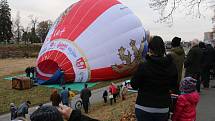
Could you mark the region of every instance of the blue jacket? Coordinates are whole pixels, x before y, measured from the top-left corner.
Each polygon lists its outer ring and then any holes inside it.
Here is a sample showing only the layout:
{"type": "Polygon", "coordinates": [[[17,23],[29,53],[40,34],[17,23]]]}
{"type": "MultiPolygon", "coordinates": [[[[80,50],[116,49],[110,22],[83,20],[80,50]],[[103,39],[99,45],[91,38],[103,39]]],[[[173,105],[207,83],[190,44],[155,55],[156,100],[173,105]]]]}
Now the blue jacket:
{"type": "Polygon", "coordinates": [[[25,103],[22,103],[19,107],[17,111],[17,115],[20,116],[26,117],[25,116],[25,114],[28,114],[28,110],[29,106],[28,106],[27,102],[23,102],[25,103]]]}
{"type": "Polygon", "coordinates": [[[61,93],[61,99],[63,104],[67,104],[66,103],[68,104],[69,100],[69,91],[67,90],[63,90],[61,93]]]}

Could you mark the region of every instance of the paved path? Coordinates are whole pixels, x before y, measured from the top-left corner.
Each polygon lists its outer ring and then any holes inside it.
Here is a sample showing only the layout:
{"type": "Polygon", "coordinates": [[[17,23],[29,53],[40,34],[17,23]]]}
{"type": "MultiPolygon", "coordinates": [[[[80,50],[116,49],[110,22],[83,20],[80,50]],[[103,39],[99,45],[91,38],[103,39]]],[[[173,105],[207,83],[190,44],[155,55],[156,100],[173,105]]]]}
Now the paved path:
{"type": "MultiPolygon", "coordinates": [[[[201,98],[197,108],[197,121],[215,121],[215,88],[211,88],[208,90],[202,89],[201,94],[200,93],[201,98]]],[[[91,104],[103,101],[102,95],[104,90],[108,88],[106,87],[103,88],[95,90],[92,91],[92,96],[90,100],[91,104]]],[[[10,118],[10,114],[5,114],[0,116],[0,121],[9,121],[10,118]]],[[[74,97],[74,99],[72,103],[72,107],[74,108],[75,103],[78,99],[79,101],[79,95],[78,95],[74,97]]],[[[36,110],[36,107],[33,107],[29,109],[30,114],[31,113],[36,110]]],[[[211,81],[212,85],[215,85],[215,80],[211,81]]],[[[51,105],[51,103],[47,103],[46,105],[51,105]]]]}
{"type": "MultiPolygon", "coordinates": [[[[200,94],[200,101],[197,108],[197,121],[215,121],[215,88],[210,88],[209,90],[203,89],[202,90],[200,94]]],[[[211,80],[211,85],[215,85],[215,80],[213,80],[212,82],[211,80]]]]}

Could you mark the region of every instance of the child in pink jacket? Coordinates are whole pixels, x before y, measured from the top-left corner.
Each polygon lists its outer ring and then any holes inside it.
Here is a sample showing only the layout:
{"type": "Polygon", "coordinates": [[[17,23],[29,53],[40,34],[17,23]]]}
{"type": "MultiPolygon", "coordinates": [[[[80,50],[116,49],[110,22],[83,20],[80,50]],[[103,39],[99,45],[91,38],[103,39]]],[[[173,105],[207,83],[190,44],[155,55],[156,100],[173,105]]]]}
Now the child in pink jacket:
{"type": "Polygon", "coordinates": [[[179,90],[181,91],[181,95],[179,95],[176,105],[176,106],[172,119],[172,121],[196,121],[196,107],[200,97],[197,91],[196,90],[196,84],[197,80],[196,80],[191,77],[186,77],[180,82],[180,86],[179,90]]]}

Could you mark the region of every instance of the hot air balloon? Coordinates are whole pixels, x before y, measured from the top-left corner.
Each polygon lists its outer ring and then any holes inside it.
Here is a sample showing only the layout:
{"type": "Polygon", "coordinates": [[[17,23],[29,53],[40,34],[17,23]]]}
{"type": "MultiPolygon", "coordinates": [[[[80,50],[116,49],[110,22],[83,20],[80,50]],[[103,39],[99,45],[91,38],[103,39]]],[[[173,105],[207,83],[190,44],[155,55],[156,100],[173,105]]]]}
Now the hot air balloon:
{"type": "Polygon", "coordinates": [[[50,29],[38,56],[36,69],[37,71],[37,78],[41,80],[47,81],[56,76],[56,72],[60,70],[64,71],[64,77],[66,82],[88,82],[101,81],[121,78],[130,75],[139,62],[142,60],[142,56],[147,50],[147,42],[145,38],[145,31],[140,21],[128,7],[115,0],[82,0],[76,3],[75,3],[63,12],[50,29]]]}

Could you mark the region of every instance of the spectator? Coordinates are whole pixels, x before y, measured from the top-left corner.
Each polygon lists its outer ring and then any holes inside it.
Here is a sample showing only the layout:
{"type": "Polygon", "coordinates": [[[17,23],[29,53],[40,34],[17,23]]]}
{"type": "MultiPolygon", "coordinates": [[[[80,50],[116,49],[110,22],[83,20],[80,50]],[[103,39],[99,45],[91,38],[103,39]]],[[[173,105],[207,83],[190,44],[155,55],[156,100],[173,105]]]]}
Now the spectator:
{"type": "MultiPolygon", "coordinates": [[[[183,65],[185,57],[185,52],[182,46],[181,45],[181,38],[177,37],[174,37],[172,40],[171,45],[172,47],[170,51],[170,55],[172,56],[174,64],[175,64],[178,72],[178,80],[177,82],[178,86],[177,86],[179,89],[179,86],[182,76],[183,65]]],[[[177,92],[179,92],[178,89],[177,92]]]]}
{"type": "Polygon", "coordinates": [[[56,107],[50,106],[43,106],[38,109],[34,112],[32,114],[30,117],[31,121],[65,121],[63,120],[70,121],[98,121],[98,120],[90,118],[90,117],[83,115],[82,115],[80,111],[74,110],[71,108],[64,105],[59,105],[59,106],[58,110],[56,107]]]}
{"type": "Polygon", "coordinates": [[[105,103],[107,103],[107,99],[108,93],[106,89],[103,93],[104,104],[105,103]]]}
{"type": "Polygon", "coordinates": [[[201,65],[202,70],[201,73],[201,81],[203,84],[204,88],[209,88],[210,76],[210,71],[212,64],[213,60],[212,56],[213,57],[210,49],[209,48],[208,46],[207,48],[204,42],[200,42],[199,45],[199,46],[202,50],[203,53],[201,65]]]}
{"type": "Polygon", "coordinates": [[[117,91],[117,87],[113,84],[115,83],[111,83],[111,85],[109,87],[110,97],[109,95],[110,101],[111,106],[112,104],[112,100],[113,102],[113,99],[116,104],[117,91]]]}
{"type": "Polygon", "coordinates": [[[83,105],[85,112],[85,113],[89,113],[88,112],[89,98],[91,97],[91,90],[89,89],[87,84],[86,83],[84,89],[81,90],[80,97],[82,100],[83,105]]]}
{"type": "Polygon", "coordinates": [[[196,39],[194,39],[191,43],[192,47],[189,51],[187,55],[187,58],[185,59],[184,66],[186,69],[185,73],[185,77],[189,77],[190,76],[196,79],[197,81],[197,91],[200,92],[201,81],[200,80],[200,75],[202,70],[201,69],[201,65],[203,53],[201,49],[200,50],[198,43],[199,45],[199,41],[196,39]]]}
{"type": "Polygon", "coordinates": [[[17,108],[14,103],[11,103],[10,105],[11,119],[12,120],[14,120],[17,116],[17,108]]]}
{"type": "Polygon", "coordinates": [[[127,93],[128,89],[127,87],[127,83],[126,83],[122,85],[121,96],[122,96],[122,100],[125,100],[126,98],[127,93]]]}
{"type": "Polygon", "coordinates": [[[22,103],[17,110],[17,116],[20,117],[24,117],[25,119],[25,114],[28,114],[28,109],[31,103],[30,101],[25,101],[27,102],[22,103]]]}
{"type": "Polygon", "coordinates": [[[65,72],[61,70],[60,73],[61,71],[60,84],[62,87],[65,85],[64,73],[65,72]]]}
{"type": "Polygon", "coordinates": [[[180,86],[181,95],[179,96],[176,104],[176,108],[173,114],[173,116],[172,121],[196,121],[196,108],[197,104],[199,101],[200,96],[199,95],[196,91],[196,86],[197,80],[194,79],[190,77],[186,77],[181,81],[180,86]]]}
{"type": "Polygon", "coordinates": [[[30,76],[31,74],[30,78],[34,80],[36,75],[35,72],[36,74],[36,69],[35,71],[36,68],[35,67],[31,67],[30,70],[30,76]]]}
{"type": "Polygon", "coordinates": [[[121,93],[121,85],[117,85],[117,96],[115,97],[120,98],[121,94],[120,91],[121,93]]]}
{"type": "Polygon", "coordinates": [[[52,102],[52,106],[59,106],[60,102],[61,102],[61,98],[60,93],[59,95],[57,89],[54,89],[50,97],[50,101],[52,102]]]}
{"type": "Polygon", "coordinates": [[[28,67],[25,69],[26,77],[30,77],[31,69],[32,68],[28,67]]]}
{"type": "Polygon", "coordinates": [[[177,69],[170,55],[165,55],[165,45],[161,37],[157,36],[153,36],[153,37],[149,44],[149,52],[151,53],[146,56],[146,60],[144,63],[140,63],[140,64],[137,70],[134,74],[131,80],[131,85],[133,89],[138,90],[138,95],[136,101],[135,108],[135,112],[137,119],[137,121],[167,121],[168,119],[168,115],[170,103],[170,93],[169,95],[170,89],[174,91],[177,87],[177,83],[178,77],[177,69]]]}
{"type": "Polygon", "coordinates": [[[60,108],[58,108],[59,112],[61,113],[65,120],[72,121],[99,121],[97,119],[93,119],[87,116],[81,114],[81,112],[77,110],[73,110],[72,108],[66,106],[60,105],[60,108]]]}
{"type": "Polygon", "coordinates": [[[30,117],[31,121],[64,121],[63,118],[57,108],[52,106],[42,106],[39,108],[34,112],[32,114],[30,117]]]}
{"type": "Polygon", "coordinates": [[[69,91],[67,90],[66,89],[64,86],[62,87],[63,89],[61,93],[61,96],[62,104],[68,106],[69,102],[69,91]]]}
{"type": "Polygon", "coordinates": [[[68,88],[69,94],[69,105],[71,108],[71,103],[72,99],[76,94],[72,91],[70,90],[72,89],[68,88]]]}

